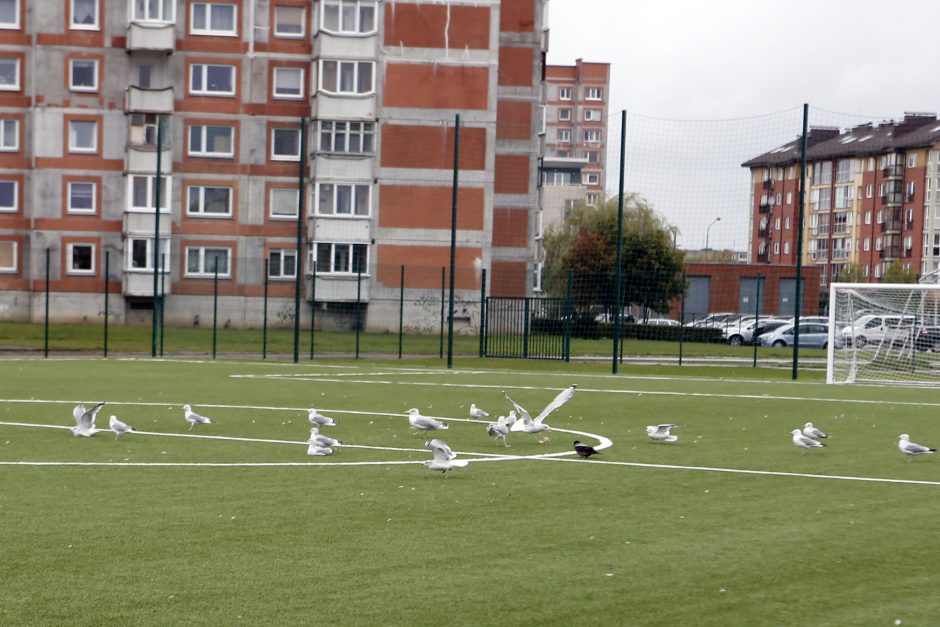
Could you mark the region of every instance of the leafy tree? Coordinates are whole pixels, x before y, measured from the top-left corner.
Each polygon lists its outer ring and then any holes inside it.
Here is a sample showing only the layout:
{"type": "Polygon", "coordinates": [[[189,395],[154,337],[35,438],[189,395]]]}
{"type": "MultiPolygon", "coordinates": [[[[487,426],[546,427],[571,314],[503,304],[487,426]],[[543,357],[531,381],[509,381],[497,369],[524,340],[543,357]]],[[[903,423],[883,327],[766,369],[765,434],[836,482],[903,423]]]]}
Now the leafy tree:
{"type": "Polygon", "coordinates": [[[911,268],[904,269],[899,259],[895,260],[886,268],[881,279],[882,283],[917,283],[917,273],[911,268]]]}
{"type": "Polygon", "coordinates": [[[866,278],[862,266],[856,263],[848,263],[838,275],[837,280],[840,282],[857,283],[866,282],[866,278]]]}
{"type": "MultiPolygon", "coordinates": [[[[580,206],[572,210],[566,222],[549,229],[544,240],[546,254],[543,277],[546,290],[556,296],[563,297],[567,294],[569,270],[573,272],[572,292],[576,307],[580,310],[602,305],[607,312],[614,309],[616,276],[615,272],[618,199],[613,197],[595,208],[580,206]]],[[[674,228],[661,219],[644,199],[634,193],[624,197],[621,291],[622,306],[635,305],[658,311],[667,311],[670,300],[682,295],[685,287],[682,280],[684,256],[673,244],[674,228]]]]}

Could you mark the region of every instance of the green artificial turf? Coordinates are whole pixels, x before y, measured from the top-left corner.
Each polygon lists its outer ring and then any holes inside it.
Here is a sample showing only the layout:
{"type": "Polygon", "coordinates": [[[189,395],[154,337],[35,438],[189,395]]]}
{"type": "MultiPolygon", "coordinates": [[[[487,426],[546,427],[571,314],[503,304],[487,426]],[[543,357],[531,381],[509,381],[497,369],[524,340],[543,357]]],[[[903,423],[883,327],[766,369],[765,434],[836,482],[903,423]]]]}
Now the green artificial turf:
{"type": "Polygon", "coordinates": [[[0,421],[70,426],[72,402],[106,400],[98,427],[113,413],[143,432],[285,440],[287,444],[135,434],[75,438],[66,430],[0,424],[0,462],[115,462],[130,465],[46,466],[0,465],[0,624],[109,624],[614,625],[762,625],[933,624],[940,607],[936,589],[936,520],[940,510],[940,458],[925,456],[908,462],[894,445],[903,431],[922,444],[940,444],[940,429],[933,418],[940,398],[936,389],[840,386],[766,378],[761,370],[632,369],[614,377],[596,365],[480,361],[451,371],[418,363],[345,362],[281,363],[71,359],[0,361],[0,421]],[[466,460],[482,453],[522,456],[568,451],[574,438],[597,444],[593,437],[555,431],[544,445],[528,434],[512,433],[508,450],[489,439],[482,424],[465,421],[471,401],[493,413],[509,411],[501,389],[535,412],[571,383],[579,384],[575,397],[547,420],[552,427],[608,437],[614,443],[595,458],[477,460],[442,477],[416,462],[431,458],[403,416],[410,406],[451,421],[441,436],[466,460]],[[341,447],[329,458],[306,457],[307,407],[316,407],[340,423],[322,432],[353,445],[410,449],[403,451],[341,447]],[[802,452],[791,444],[789,431],[809,420],[833,434],[826,448],[802,452]],[[675,445],[648,441],[643,427],[660,422],[681,423],[675,445]],[[142,466],[134,463],[301,463],[297,466],[142,466]],[[185,402],[216,421],[189,431],[181,407],[185,402]],[[845,480],[834,477],[861,477],[930,483],[845,480]],[[794,475],[721,472],[717,469],[785,473],[794,475]],[[372,461],[377,465],[331,465],[372,461]]]}

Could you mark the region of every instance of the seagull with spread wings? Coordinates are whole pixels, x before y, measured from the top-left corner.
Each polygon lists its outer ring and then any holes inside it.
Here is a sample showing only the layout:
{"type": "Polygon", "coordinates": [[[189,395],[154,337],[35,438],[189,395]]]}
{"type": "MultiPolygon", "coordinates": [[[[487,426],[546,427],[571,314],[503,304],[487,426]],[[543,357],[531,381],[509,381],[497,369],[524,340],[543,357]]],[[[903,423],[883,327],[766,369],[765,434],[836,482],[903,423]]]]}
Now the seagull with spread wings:
{"type": "Polygon", "coordinates": [[[98,413],[106,403],[102,402],[87,410],[83,404],[77,405],[73,410],[73,416],[76,422],[76,426],[70,428],[74,436],[79,437],[92,437],[96,432],[95,421],[98,413]]]}
{"type": "Polygon", "coordinates": [[[460,460],[456,459],[457,455],[451,449],[443,440],[437,439],[433,439],[425,442],[425,448],[429,449],[433,454],[433,459],[422,463],[431,470],[440,471],[446,476],[446,472],[451,469],[457,467],[466,467],[469,463],[465,460],[460,460]]]}
{"type": "Polygon", "coordinates": [[[506,416],[499,416],[498,421],[487,424],[487,433],[495,439],[497,440],[502,439],[504,443],[505,447],[509,447],[507,439],[511,426],[508,422],[506,416]]]}
{"type": "MultiPolygon", "coordinates": [[[[544,421],[547,416],[570,400],[576,391],[576,384],[573,384],[560,393],[533,419],[527,410],[516,402],[503,390],[504,395],[514,407],[518,414],[521,418],[521,422],[517,420],[512,425],[510,431],[522,431],[534,434],[543,432],[551,429],[544,421]]],[[[540,442],[548,441],[548,437],[544,437],[540,442]]]]}
{"type": "Polygon", "coordinates": [[[665,423],[664,424],[650,425],[646,427],[646,432],[649,438],[658,442],[674,442],[678,440],[678,436],[670,433],[670,429],[681,426],[677,424],[665,423]]]}

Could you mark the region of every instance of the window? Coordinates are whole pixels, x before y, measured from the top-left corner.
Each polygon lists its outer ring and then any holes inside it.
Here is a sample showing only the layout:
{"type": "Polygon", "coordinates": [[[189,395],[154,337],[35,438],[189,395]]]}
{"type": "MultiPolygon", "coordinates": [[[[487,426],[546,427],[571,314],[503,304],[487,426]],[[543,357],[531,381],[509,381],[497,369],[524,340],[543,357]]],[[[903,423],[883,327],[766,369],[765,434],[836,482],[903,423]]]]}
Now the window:
{"type": "Polygon", "coordinates": [[[600,130],[585,130],[584,133],[584,141],[587,143],[600,143],[600,130]]]}
{"type": "Polygon", "coordinates": [[[92,214],[96,212],[96,203],[97,187],[94,182],[82,181],[70,181],[67,185],[67,213],[75,213],[92,214]]]}
{"type": "Polygon", "coordinates": [[[235,67],[228,65],[198,64],[191,64],[190,73],[190,93],[197,95],[230,96],[235,95],[235,67]]]}
{"type": "Polygon", "coordinates": [[[822,162],[816,163],[813,167],[813,185],[829,185],[832,181],[832,162],[822,162]]]}
{"type": "Polygon", "coordinates": [[[791,228],[791,219],[788,215],[785,219],[784,228],[788,230],[791,228]]]}
{"type": "Polygon", "coordinates": [[[871,242],[870,237],[865,237],[867,238],[864,238],[863,246],[863,250],[865,251],[869,251],[871,242]]]}
{"type": "Polygon", "coordinates": [[[783,253],[786,254],[790,254],[790,244],[789,240],[784,242],[783,253]]]}
{"type": "Polygon", "coordinates": [[[17,119],[0,119],[0,151],[8,152],[14,152],[18,150],[19,130],[19,124],[17,119]]]}
{"type": "Polygon", "coordinates": [[[280,250],[270,250],[268,258],[268,266],[269,272],[268,277],[276,279],[296,278],[297,270],[297,253],[295,249],[282,249],[280,250]]]}
{"type": "Polygon", "coordinates": [[[15,273],[18,269],[18,243],[14,241],[0,241],[0,272],[7,273],[15,273]]]}
{"type": "Polygon", "coordinates": [[[594,109],[584,109],[584,121],[600,121],[601,117],[601,113],[600,110],[594,109]]]}
{"type": "Polygon", "coordinates": [[[149,63],[140,63],[136,65],[137,75],[137,81],[136,86],[143,88],[150,88],[152,84],[153,65],[149,63]]]}
{"type": "Polygon", "coordinates": [[[359,0],[323,0],[322,30],[337,33],[370,33],[376,31],[376,5],[375,1],[359,0]]]}
{"type": "Polygon", "coordinates": [[[908,161],[907,166],[911,168],[912,168],[917,166],[917,155],[915,154],[910,154],[912,155],[908,155],[908,161]]]}
{"type": "MultiPolygon", "coordinates": [[[[135,211],[154,211],[156,204],[156,175],[128,175],[128,210],[135,211]]],[[[160,179],[160,210],[165,212],[168,205],[168,196],[171,190],[171,178],[163,175],[160,179]]]]}
{"type": "Polygon", "coordinates": [[[319,137],[320,141],[319,151],[327,153],[374,154],[374,124],[370,122],[321,121],[319,137]]]}
{"type": "Polygon", "coordinates": [[[136,21],[159,22],[175,22],[175,10],[176,0],[134,0],[132,3],[133,7],[132,20],[136,21]]]}
{"type": "Polygon", "coordinates": [[[303,99],[304,95],[303,87],[304,81],[304,70],[301,68],[295,68],[275,67],[273,78],[273,97],[281,99],[303,99]]]}
{"type": "Polygon", "coordinates": [[[19,0],[0,0],[0,28],[5,29],[20,29],[20,22],[19,18],[20,14],[19,0]]]}
{"type": "Polygon", "coordinates": [[[779,231],[781,227],[781,219],[779,216],[775,218],[775,224],[774,228],[779,231]]]}
{"type": "MultiPolygon", "coordinates": [[[[158,126],[160,119],[157,114],[149,113],[131,113],[130,118],[129,140],[133,144],[151,146],[157,147],[157,139],[158,126]]],[[[167,142],[166,128],[165,124],[161,139],[163,142],[167,142]]]]}
{"type": "Polygon", "coordinates": [[[186,266],[185,275],[191,277],[212,277],[217,272],[219,277],[230,277],[230,269],[231,249],[222,247],[211,247],[199,246],[186,248],[186,266]]]}
{"type": "Polygon", "coordinates": [[[368,260],[368,244],[316,243],[316,273],[323,273],[354,274],[367,272],[368,260]]]}
{"type": "Polygon", "coordinates": [[[305,7],[297,6],[276,6],[274,20],[274,36],[281,38],[294,38],[298,39],[303,38],[305,34],[306,12],[305,7]]]}
{"type": "Polygon", "coordinates": [[[98,125],[96,120],[69,120],[69,152],[76,153],[93,153],[97,152],[97,133],[98,125]]]}
{"type": "Polygon", "coordinates": [[[71,0],[71,23],[70,28],[80,30],[98,30],[99,26],[98,19],[98,0],[71,0]]]}
{"type": "Polygon", "coordinates": [[[326,93],[347,94],[365,94],[374,92],[373,79],[374,62],[352,61],[320,60],[320,89],[326,93]]]}
{"type": "Polygon", "coordinates": [[[301,138],[300,129],[291,129],[273,128],[271,135],[271,159],[276,160],[300,161],[300,142],[301,138]]]}
{"type": "Polygon", "coordinates": [[[793,199],[792,192],[787,192],[786,195],[786,204],[790,205],[791,203],[792,205],[793,199]]]}
{"type": "Polygon", "coordinates": [[[837,162],[836,181],[838,183],[844,183],[852,181],[854,178],[855,159],[842,159],[837,162]]]}
{"type": "Polygon", "coordinates": [[[571,143],[571,131],[568,129],[558,129],[558,143],[571,143]]]}
{"type": "Polygon", "coordinates": [[[319,183],[318,190],[317,215],[369,216],[371,203],[371,187],[367,184],[349,184],[319,183]]]}
{"type": "Polygon", "coordinates": [[[205,217],[232,217],[232,187],[192,185],[187,187],[188,202],[187,209],[187,215],[205,217]]]}
{"type": "Polygon", "coordinates": [[[75,91],[82,91],[93,92],[98,90],[98,59],[70,59],[70,66],[69,70],[70,82],[70,90],[75,91]]]}
{"type": "Polygon", "coordinates": [[[192,125],[189,129],[189,155],[203,157],[224,157],[229,158],[234,156],[234,127],[224,126],[192,125]]]}
{"type": "Polygon", "coordinates": [[[82,243],[69,243],[66,248],[67,262],[66,274],[94,275],[95,271],[95,245],[82,243]]]}
{"type": "Polygon", "coordinates": [[[225,36],[237,36],[237,10],[235,4],[222,4],[197,2],[192,4],[191,25],[190,31],[192,34],[225,36]]]}
{"type": "Polygon", "coordinates": [[[597,193],[588,193],[585,197],[585,204],[588,206],[593,207],[597,205],[599,196],[597,193]]]}
{"type": "Polygon", "coordinates": [[[871,224],[872,214],[873,213],[869,210],[865,212],[864,217],[864,222],[866,225],[871,224]]]}
{"type": "MultiPolygon", "coordinates": [[[[153,238],[132,237],[127,239],[126,258],[126,269],[130,271],[153,271],[153,238]]],[[[162,246],[160,265],[164,273],[169,270],[170,258],[170,239],[161,237],[160,241],[162,246]]]]}
{"type": "Polygon", "coordinates": [[[559,100],[567,100],[565,101],[571,100],[571,87],[560,87],[558,93],[559,100]]]}
{"type": "Polygon", "coordinates": [[[588,185],[595,185],[599,184],[599,174],[595,173],[583,173],[583,184],[588,185]]]}
{"type": "Polygon", "coordinates": [[[865,197],[869,199],[873,198],[873,185],[871,184],[867,184],[866,186],[865,193],[865,197]]]}
{"type": "Polygon", "coordinates": [[[18,185],[17,181],[9,180],[0,180],[0,212],[16,212],[18,209],[18,185]]]}
{"type": "Polygon", "coordinates": [[[780,242],[776,241],[773,244],[773,254],[778,255],[779,255],[779,243],[780,242]]]}
{"type": "Polygon", "coordinates": [[[9,91],[18,91],[20,88],[19,58],[6,58],[0,57],[0,90],[9,91]]]}
{"type": "Polygon", "coordinates": [[[598,87],[590,87],[586,88],[585,97],[586,100],[601,100],[602,96],[602,89],[598,87]]]}
{"type": "Polygon", "coordinates": [[[568,108],[562,108],[558,110],[558,119],[561,121],[570,121],[572,116],[572,110],[568,108]]]}
{"type": "Polygon", "coordinates": [[[296,188],[271,188],[269,199],[269,213],[272,218],[279,219],[296,219],[298,212],[298,192],[296,188]]]}
{"type": "Polygon", "coordinates": [[[593,151],[587,151],[586,154],[589,163],[594,164],[599,163],[599,152],[593,151]]]}

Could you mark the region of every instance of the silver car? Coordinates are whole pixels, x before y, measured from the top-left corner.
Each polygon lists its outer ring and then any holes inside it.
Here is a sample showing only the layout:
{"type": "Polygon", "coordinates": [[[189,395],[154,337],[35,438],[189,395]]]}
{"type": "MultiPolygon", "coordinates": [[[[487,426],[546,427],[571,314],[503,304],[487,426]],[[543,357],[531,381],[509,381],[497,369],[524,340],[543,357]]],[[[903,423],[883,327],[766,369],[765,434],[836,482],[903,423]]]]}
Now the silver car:
{"type": "MultiPolygon", "coordinates": [[[[799,346],[810,348],[828,348],[829,336],[829,329],[828,324],[801,322],[799,326],[799,346]]],[[[769,333],[760,336],[759,339],[762,346],[786,347],[794,345],[796,326],[792,322],[780,327],[769,333]]],[[[837,329],[834,336],[834,348],[841,348],[845,345],[841,332],[837,329]]]]}

